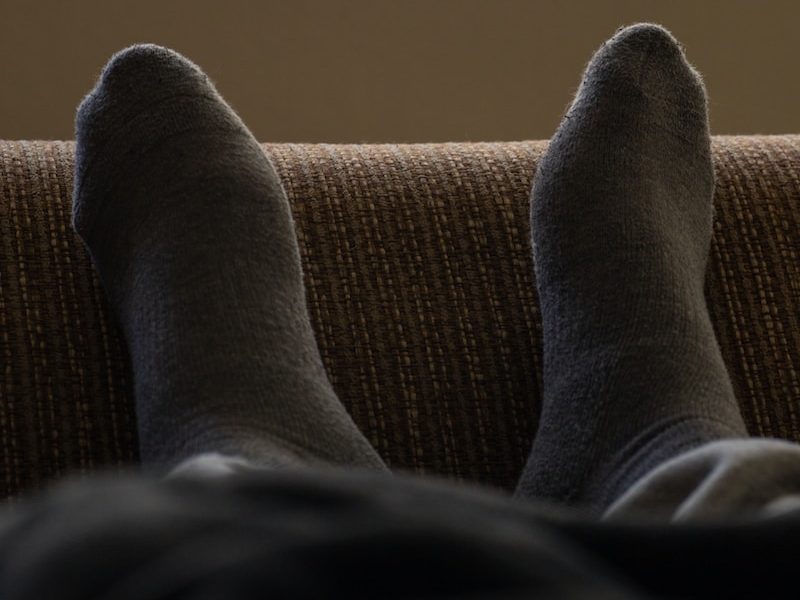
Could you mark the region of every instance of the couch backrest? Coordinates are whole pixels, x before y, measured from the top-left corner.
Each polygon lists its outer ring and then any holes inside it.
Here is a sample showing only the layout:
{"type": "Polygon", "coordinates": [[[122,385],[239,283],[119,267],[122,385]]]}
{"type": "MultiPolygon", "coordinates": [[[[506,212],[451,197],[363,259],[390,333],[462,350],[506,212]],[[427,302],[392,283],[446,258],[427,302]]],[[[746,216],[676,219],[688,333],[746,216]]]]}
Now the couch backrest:
{"type": "MultiPolygon", "coordinates": [[[[312,323],[330,379],[359,426],[393,468],[513,487],[535,432],[541,387],[541,330],[529,235],[529,190],[536,163],[547,142],[414,145],[265,145],[283,179],[295,217],[312,323]]],[[[125,347],[83,246],[70,227],[74,143],[70,142],[0,142],[0,496],[9,497],[64,475],[135,465],[137,448],[131,376],[125,347]]],[[[714,138],[717,179],[714,230],[707,280],[707,297],[720,344],[746,420],[753,435],[800,439],[800,136],[714,138]]]]}

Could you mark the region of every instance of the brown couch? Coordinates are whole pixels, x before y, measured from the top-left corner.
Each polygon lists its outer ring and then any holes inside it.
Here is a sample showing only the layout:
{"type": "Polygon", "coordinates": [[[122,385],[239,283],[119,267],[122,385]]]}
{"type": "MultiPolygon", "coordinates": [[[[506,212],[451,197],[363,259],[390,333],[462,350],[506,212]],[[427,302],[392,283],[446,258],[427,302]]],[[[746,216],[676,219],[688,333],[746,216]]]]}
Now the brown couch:
{"type": "MultiPolygon", "coordinates": [[[[541,329],[529,236],[529,190],[536,163],[547,142],[410,145],[266,145],[282,177],[294,211],[312,323],[332,383],[360,427],[392,467],[512,488],[525,460],[536,425],[541,386],[541,329]]],[[[73,142],[1,141],[0,154],[0,495],[11,499],[64,475],[120,468],[138,461],[131,377],[125,347],[83,245],[70,227],[73,142]]],[[[715,137],[713,145],[717,171],[716,213],[706,289],[715,329],[751,434],[800,440],[800,135],[796,136],[715,137]]]]}

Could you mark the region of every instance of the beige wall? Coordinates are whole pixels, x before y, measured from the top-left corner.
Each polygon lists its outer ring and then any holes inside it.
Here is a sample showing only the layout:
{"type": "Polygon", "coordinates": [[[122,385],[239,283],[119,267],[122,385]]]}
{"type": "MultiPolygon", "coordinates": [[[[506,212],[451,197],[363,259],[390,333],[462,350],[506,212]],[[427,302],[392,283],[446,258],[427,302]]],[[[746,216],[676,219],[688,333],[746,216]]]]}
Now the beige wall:
{"type": "Polygon", "coordinates": [[[149,41],[175,48],[202,66],[261,141],[379,142],[531,139],[549,137],[578,83],[581,71],[592,51],[620,25],[647,19],[665,24],[685,44],[690,59],[705,76],[711,100],[711,120],[713,133],[800,133],[800,56],[797,30],[800,19],[800,1],[743,0],[585,0],[214,0],[73,0],[0,0],[0,139],[72,139],[74,108],[112,52],[134,42],[149,41]]]}

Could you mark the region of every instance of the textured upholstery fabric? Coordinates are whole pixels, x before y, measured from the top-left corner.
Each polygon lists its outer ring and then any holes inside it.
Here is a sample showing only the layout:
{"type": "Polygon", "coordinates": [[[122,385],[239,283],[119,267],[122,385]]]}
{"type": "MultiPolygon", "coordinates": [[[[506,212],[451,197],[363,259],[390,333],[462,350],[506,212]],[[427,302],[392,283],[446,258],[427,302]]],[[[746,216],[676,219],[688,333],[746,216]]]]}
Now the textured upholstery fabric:
{"type": "MultiPolygon", "coordinates": [[[[525,461],[536,426],[541,386],[541,329],[529,236],[529,190],[536,163],[547,142],[413,145],[265,145],[283,179],[295,217],[312,322],[330,379],[357,423],[392,468],[443,475],[512,489],[525,461]]],[[[130,372],[124,344],[83,246],[70,227],[73,142],[2,141],[0,151],[0,496],[12,499],[63,475],[136,464],[137,446],[130,372]]],[[[800,440],[800,136],[714,137],[717,176],[715,221],[706,289],[715,329],[751,434],[800,440]]]]}

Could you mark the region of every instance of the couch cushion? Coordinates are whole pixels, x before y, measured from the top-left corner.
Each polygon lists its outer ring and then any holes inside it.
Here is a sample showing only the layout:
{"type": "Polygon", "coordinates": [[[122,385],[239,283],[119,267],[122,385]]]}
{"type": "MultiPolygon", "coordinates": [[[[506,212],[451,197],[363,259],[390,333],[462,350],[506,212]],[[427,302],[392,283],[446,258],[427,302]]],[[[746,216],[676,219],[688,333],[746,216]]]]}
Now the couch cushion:
{"type": "MultiPolygon", "coordinates": [[[[359,426],[393,468],[512,488],[523,466],[536,426],[541,385],[541,329],[529,237],[529,190],[536,163],[547,142],[408,145],[265,145],[284,181],[295,216],[312,324],[330,379],[359,426]]],[[[82,244],[70,227],[73,142],[0,142],[0,416],[0,496],[11,497],[69,473],[87,473],[98,468],[119,469],[137,463],[137,448],[131,379],[125,346],[82,244]]],[[[714,137],[717,179],[715,220],[706,290],[713,323],[751,434],[800,440],[800,136],[714,137]]]]}

